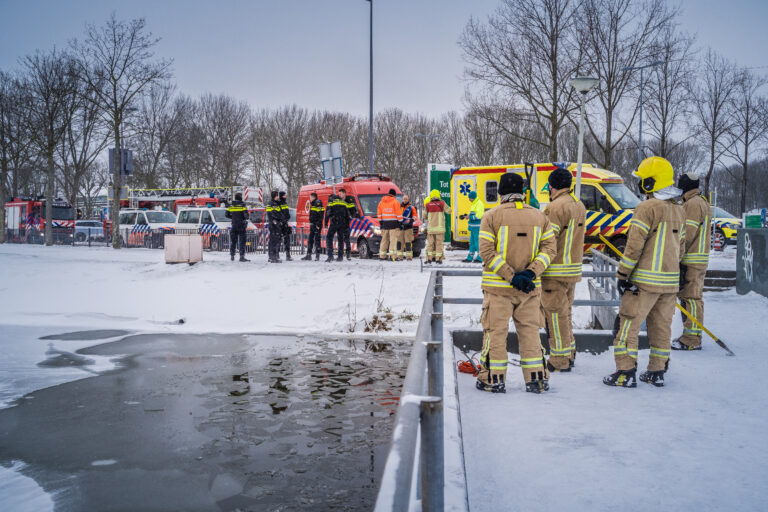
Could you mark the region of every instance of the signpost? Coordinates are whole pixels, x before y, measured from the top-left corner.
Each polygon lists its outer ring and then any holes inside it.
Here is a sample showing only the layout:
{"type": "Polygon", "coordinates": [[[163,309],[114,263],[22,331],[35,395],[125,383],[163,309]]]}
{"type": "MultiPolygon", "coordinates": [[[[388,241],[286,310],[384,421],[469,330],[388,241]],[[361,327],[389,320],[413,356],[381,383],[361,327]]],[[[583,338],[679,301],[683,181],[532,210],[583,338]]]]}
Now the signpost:
{"type": "MultiPolygon", "coordinates": [[[[443,200],[447,205],[451,206],[451,197],[450,186],[452,165],[448,164],[428,164],[427,197],[432,190],[438,190],[443,200]]],[[[445,243],[451,243],[451,224],[449,220],[446,222],[445,243]]]]}
{"type": "Polygon", "coordinates": [[[343,176],[342,153],[340,140],[330,143],[323,143],[319,144],[319,148],[324,180],[334,185],[334,193],[335,191],[335,185],[343,182],[343,176]]]}

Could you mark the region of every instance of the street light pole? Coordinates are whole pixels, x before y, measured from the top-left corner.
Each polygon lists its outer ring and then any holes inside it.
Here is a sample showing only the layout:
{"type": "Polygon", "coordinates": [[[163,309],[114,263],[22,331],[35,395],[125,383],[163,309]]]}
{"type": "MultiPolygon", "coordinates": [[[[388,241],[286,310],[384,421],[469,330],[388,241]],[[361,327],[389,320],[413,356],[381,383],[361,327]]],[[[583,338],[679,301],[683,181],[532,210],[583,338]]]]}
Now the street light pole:
{"type": "Polygon", "coordinates": [[[639,123],[638,146],[638,166],[642,162],[643,156],[643,144],[642,140],[643,132],[643,120],[644,76],[644,69],[657,66],[664,64],[664,61],[655,61],[643,66],[637,66],[623,67],[624,71],[640,70],[640,86],[639,109],[639,123]]]}
{"type": "Polygon", "coordinates": [[[367,0],[370,4],[370,22],[369,53],[370,71],[369,82],[369,173],[373,175],[373,149],[374,145],[373,134],[374,115],[373,106],[373,0],[367,0]]]}
{"type": "Polygon", "coordinates": [[[577,159],[577,170],[576,183],[574,193],[576,198],[580,198],[581,184],[584,137],[585,111],[586,94],[598,83],[598,79],[591,77],[577,77],[571,80],[571,85],[581,96],[579,131],[579,141],[577,159]]]}

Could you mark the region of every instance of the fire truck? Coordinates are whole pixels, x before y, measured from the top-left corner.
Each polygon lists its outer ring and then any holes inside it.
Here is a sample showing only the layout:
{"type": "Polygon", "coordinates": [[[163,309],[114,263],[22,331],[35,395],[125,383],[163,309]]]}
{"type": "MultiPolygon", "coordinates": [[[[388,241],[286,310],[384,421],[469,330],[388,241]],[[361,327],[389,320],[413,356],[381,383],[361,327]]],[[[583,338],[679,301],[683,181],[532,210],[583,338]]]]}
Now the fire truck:
{"type": "MultiPolygon", "coordinates": [[[[43,243],[46,219],[46,200],[43,196],[14,198],[5,203],[5,228],[8,233],[8,240],[12,242],[43,243]]],[[[74,207],[62,199],[54,199],[52,203],[52,217],[51,221],[53,238],[54,243],[70,243],[73,238],[75,226],[74,207]]]]}

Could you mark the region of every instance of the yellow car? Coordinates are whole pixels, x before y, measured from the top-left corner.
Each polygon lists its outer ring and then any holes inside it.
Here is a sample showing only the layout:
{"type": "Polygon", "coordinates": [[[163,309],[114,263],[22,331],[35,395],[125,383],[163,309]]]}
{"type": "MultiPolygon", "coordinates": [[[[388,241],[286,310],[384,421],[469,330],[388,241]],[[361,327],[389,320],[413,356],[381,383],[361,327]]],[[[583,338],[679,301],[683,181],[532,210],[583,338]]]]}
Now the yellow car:
{"type": "Polygon", "coordinates": [[[713,247],[717,239],[723,245],[737,243],[737,230],[743,227],[741,220],[730,213],[721,208],[716,206],[712,206],[712,241],[713,247]]]}

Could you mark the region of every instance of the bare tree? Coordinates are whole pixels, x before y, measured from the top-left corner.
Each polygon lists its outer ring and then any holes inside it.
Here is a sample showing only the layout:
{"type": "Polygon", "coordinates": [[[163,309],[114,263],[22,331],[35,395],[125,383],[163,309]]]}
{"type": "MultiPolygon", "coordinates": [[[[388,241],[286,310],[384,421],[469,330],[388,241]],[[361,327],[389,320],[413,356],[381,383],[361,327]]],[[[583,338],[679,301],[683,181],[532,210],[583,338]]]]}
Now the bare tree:
{"type": "Polygon", "coordinates": [[[245,166],[245,161],[248,150],[250,119],[250,108],[246,102],[239,102],[228,96],[206,94],[200,98],[198,115],[200,128],[204,138],[203,146],[205,150],[206,160],[207,179],[210,185],[220,185],[215,182],[219,179],[225,180],[221,185],[230,186],[235,186],[240,179],[245,166]]]}
{"type": "Polygon", "coordinates": [[[731,100],[733,93],[737,76],[734,64],[710,50],[700,64],[700,72],[693,86],[692,94],[695,99],[693,112],[699,140],[703,146],[707,148],[708,164],[704,194],[708,195],[710,188],[710,182],[717,163],[719,163],[725,149],[725,138],[732,127],[733,121],[732,104],[731,100]]]}
{"type": "Polygon", "coordinates": [[[53,204],[55,188],[56,166],[56,151],[68,128],[69,118],[67,113],[68,106],[77,93],[73,62],[70,57],[54,49],[48,53],[38,52],[25,58],[23,62],[25,73],[25,86],[31,97],[29,123],[35,145],[45,160],[46,176],[46,189],[45,222],[44,229],[46,246],[53,245],[53,204]]]}
{"type": "Polygon", "coordinates": [[[321,177],[316,137],[311,133],[310,124],[311,115],[307,110],[294,105],[282,107],[271,113],[268,126],[269,136],[268,143],[270,164],[287,188],[291,197],[296,197],[299,187],[321,177]]]}
{"type": "Polygon", "coordinates": [[[594,90],[594,100],[588,105],[597,105],[597,115],[587,116],[587,125],[594,144],[585,144],[588,153],[601,167],[610,169],[613,163],[612,153],[628,134],[638,108],[637,101],[628,111],[627,119],[623,121],[620,115],[628,93],[633,91],[636,83],[633,72],[626,68],[649,62],[652,57],[658,36],[672,20],[678,11],[668,11],[665,0],[585,0],[579,10],[581,43],[587,54],[583,71],[596,77],[599,81],[594,90]]]}
{"type": "MultiPolygon", "coordinates": [[[[528,121],[536,125],[537,130],[526,132],[538,136],[529,140],[547,148],[551,160],[556,161],[559,157],[558,133],[567,121],[567,114],[574,106],[572,89],[569,82],[579,68],[583,56],[575,34],[575,22],[580,0],[505,0],[485,25],[474,18],[470,19],[460,40],[460,44],[469,63],[466,73],[468,78],[479,81],[509,104],[517,99],[528,121]]],[[[510,134],[522,136],[519,132],[508,130],[510,134]]]]}
{"type": "Polygon", "coordinates": [[[121,180],[120,170],[120,146],[122,125],[139,95],[148,87],[169,78],[171,61],[154,59],[153,49],[159,40],[146,30],[145,19],[136,19],[125,22],[118,20],[114,12],[104,26],[87,25],[86,30],[86,39],[81,43],[74,41],[73,46],[79,55],[79,75],[88,87],[94,91],[94,102],[113,134],[115,151],[114,160],[112,215],[112,244],[115,249],[120,249],[120,240],[118,236],[121,180]]]}
{"type": "Polygon", "coordinates": [[[727,142],[724,149],[727,155],[734,159],[740,167],[741,175],[733,181],[740,181],[740,213],[746,212],[747,190],[750,161],[755,145],[763,141],[768,133],[768,99],[760,92],[768,82],[765,77],[759,76],[747,69],[738,72],[736,79],[735,88],[731,99],[733,116],[731,125],[726,137],[727,142]]]}
{"type": "Polygon", "coordinates": [[[83,199],[84,209],[87,215],[91,215],[96,208],[96,198],[105,192],[105,189],[109,181],[109,171],[107,166],[101,163],[97,162],[88,167],[82,176],[80,183],[80,194],[83,199]]]}

